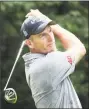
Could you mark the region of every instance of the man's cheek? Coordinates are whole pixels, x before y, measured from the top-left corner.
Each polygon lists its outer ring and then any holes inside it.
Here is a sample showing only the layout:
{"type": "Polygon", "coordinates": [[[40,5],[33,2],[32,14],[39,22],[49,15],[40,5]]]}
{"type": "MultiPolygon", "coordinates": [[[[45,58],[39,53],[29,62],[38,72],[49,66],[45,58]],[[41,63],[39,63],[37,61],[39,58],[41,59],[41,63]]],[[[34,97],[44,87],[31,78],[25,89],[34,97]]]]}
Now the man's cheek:
{"type": "Polygon", "coordinates": [[[43,48],[44,47],[43,44],[39,43],[37,45],[38,48],[43,48]]]}

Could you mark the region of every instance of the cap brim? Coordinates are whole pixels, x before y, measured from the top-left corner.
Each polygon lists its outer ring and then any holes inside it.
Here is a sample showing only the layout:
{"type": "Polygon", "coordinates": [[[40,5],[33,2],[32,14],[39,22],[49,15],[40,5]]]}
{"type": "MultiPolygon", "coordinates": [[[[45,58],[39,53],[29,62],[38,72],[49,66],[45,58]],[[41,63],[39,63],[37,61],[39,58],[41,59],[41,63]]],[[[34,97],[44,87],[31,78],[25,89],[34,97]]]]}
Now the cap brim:
{"type": "Polygon", "coordinates": [[[53,21],[49,21],[45,22],[38,27],[34,33],[34,34],[38,34],[42,32],[47,26],[48,25],[54,25],[56,23],[53,21]]]}

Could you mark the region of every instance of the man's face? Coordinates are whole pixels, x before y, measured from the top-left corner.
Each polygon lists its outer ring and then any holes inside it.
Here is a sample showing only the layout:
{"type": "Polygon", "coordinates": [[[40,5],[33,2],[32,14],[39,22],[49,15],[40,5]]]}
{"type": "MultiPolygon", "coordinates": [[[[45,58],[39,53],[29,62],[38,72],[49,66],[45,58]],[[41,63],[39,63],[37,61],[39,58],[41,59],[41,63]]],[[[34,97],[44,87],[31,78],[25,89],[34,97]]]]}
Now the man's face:
{"type": "Polygon", "coordinates": [[[47,26],[44,30],[44,31],[38,34],[34,35],[33,34],[30,38],[31,44],[31,49],[30,47],[31,51],[31,52],[40,53],[41,53],[45,54],[56,50],[55,39],[54,40],[54,35],[52,31],[50,26],[47,26]]]}

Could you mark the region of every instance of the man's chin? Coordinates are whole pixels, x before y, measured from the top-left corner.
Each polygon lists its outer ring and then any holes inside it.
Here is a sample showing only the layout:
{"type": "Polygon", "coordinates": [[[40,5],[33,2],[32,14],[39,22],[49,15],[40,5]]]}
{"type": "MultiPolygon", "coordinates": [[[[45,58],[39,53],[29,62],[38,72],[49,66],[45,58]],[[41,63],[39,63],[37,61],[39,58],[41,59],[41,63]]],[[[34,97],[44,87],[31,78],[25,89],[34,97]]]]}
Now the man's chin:
{"type": "Polygon", "coordinates": [[[43,54],[47,54],[53,52],[55,50],[48,50],[50,51],[45,51],[41,53],[43,54]]]}
{"type": "Polygon", "coordinates": [[[47,52],[48,53],[56,51],[55,49],[52,49],[47,52]]]}
{"type": "Polygon", "coordinates": [[[42,53],[43,54],[52,53],[50,52],[58,51],[56,50],[58,49],[55,48],[47,50],[42,53]]]}

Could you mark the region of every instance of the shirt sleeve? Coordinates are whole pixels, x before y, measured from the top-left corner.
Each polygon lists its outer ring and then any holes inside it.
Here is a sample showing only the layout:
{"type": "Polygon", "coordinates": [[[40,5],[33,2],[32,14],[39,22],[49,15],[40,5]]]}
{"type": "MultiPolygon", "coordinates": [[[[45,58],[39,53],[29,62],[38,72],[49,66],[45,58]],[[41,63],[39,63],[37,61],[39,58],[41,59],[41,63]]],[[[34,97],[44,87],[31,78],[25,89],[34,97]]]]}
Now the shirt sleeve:
{"type": "Polygon", "coordinates": [[[75,65],[74,61],[70,55],[65,53],[66,52],[62,52],[62,56],[61,59],[62,57],[61,63],[63,67],[61,68],[65,70],[62,71],[65,71],[60,73],[64,73],[64,78],[68,76],[73,73],[75,69],[75,65]]]}
{"type": "Polygon", "coordinates": [[[75,68],[75,64],[73,60],[69,54],[68,56],[65,52],[61,52],[57,51],[59,52],[54,52],[51,57],[51,59],[54,61],[50,63],[53,67],[51,68],[53,68],[52,73],[53,80],[55,84],[59,83],[65,79],[71,74],[73,73],[75,68]],[[54,63],[54,67],[53,65],[54,63]]]}

